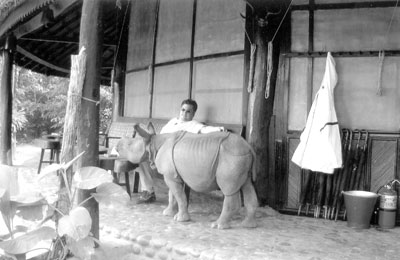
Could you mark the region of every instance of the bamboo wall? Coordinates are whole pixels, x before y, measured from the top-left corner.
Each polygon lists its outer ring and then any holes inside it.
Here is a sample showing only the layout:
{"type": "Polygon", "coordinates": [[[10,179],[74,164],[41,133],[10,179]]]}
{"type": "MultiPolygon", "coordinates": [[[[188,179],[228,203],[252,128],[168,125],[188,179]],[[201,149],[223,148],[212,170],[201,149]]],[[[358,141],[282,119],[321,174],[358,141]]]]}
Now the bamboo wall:
{"type": "Polygon", "coordinates": [[[365,1],[314,0],[315,7],[312,11],[303,6],[310,4],[308,0],[294,2],[290,20],[291,32],[287,35],[291,47],[281,56],[282,62],[280,68],[275,109],[278,127],[283,132],[275,137],[278,143],[283,141],[285,151],[281,163],[280,169],[283,176],[284,190],[280,195],[283,209],[297,210],[303,181],[299,167],[291,162],[291,158],[299,142],[300,135],[305,126],[307,116],[315,95],[319,88],[325,68],[326,52],[331,51],[335,59],[339,80],[334,93],[336,110],[340,127],[351,129],[365,129],[371,132],[368,142],[368,151],[366,172],[370,190],[376,192],[382,185],[395,178],[399,178],[399,152],[400,98],[399,81],[400,55],[400,8],[395,8],[396,1],[390,4],[386,1],[374,1],[377,5],[368,6],[362,5],[365,1]],[[387,53],[380,68],[378,53],[383,50],[387,53]],[[378,94],[379,83],[382,93],[378,94]]]}
{"type": "Polygon", "coordinates": [[[245,3],[240,0],[164,0],[138,1],[131,1],[131,11],[124,104],[124,117],[149,117],[165,119],[177,116],[182,100],[190,97],[198,102],[199,108],[195,118],[199,121],[214,123],[241,124],[243,106],[242,102],[244,90],[244,46],[245,42],[244,25],[245,21],[240,17],[240,12],[244,13],[245,3]]]}

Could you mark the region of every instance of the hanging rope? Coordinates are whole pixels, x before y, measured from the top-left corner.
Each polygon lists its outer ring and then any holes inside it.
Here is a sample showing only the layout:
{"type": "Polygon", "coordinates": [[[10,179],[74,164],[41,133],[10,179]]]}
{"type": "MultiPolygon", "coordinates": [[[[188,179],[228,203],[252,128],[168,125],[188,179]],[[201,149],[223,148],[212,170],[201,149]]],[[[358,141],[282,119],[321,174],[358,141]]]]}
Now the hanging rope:
{"type": "Polygon", "coordinates": [[[386,42],[388,37],[392,24],[394,17],[396,11],[398,6],[399,0],[397,0],[396,3],[396,4],[391,17],[388,28],[387,29],[385,37],[385,44],[386,42]]]}
{"type": "Polygon", "coordinates": [[[249,72],[248,89],[247,87],[248,93],[251,93],[253,90],[253,85],[255,69],[255,64],[256,44],[252,43],[251,42],[251,47],[250,64],[249,72]]]}
{"type": "Polygon", "coordinates": [[[148,92],[151,96],[152,94],[152,88],[153,90],[152,86],[153,72],[153,66],[150,64],[148,67],[148,92]]]}
{"type": "MultiPolygon", "coordinates": [[[[377,90],[376,95],[381,96],[382,96],[382,81],[383,65],[385,57],[385,52],[384,50],[380,50],[378,56],[378,73],[377,86],[377,90]]],[[[386,46],[388,39],[388,38],[390,31],[399,2],[399,0],[397,0],[396,3],[395,7],[393,11],[384,39],[384,46],[386,46]]]]}
{"type": "Polygon", "coordinates": [[[291,1],[287,9],[286,10],[286,11],[278,26],[277,30],[275,32],[273,37],[272,38],[271,42],[273,42],[283,22],[293,2],[293,0],[291,0],[291,1]]]}
{"type": "MultiPolygon", "coordinates": [[[[247,89],[248,93],[251,93],[253,91],[254,85],[255,62],[255,57],[257,46],[255,43],[253,43],[246,29],[246,27],[244,27],[244,29],[246,37],[250,44],[250,61],[249,74],[248,85],[247,89]]],[[[251,8],[252,16],[254,15],[254,7],[246,0],[243,1],[251,8]]],[[[252,24],[253,34],[254,36],[254,22],[252,19],[252,24]]],[[[243,17],[242,18],[246,19],[246,16],[239,14],[243,17]]]]}
{"type": "MultiPolygon", "coordinates": [[[[129,7],[130,1],[128,1],[124,16],[122,25],[122,29],[121,29],[118,41],[117,48],[115,53],[113,67],[113,71],[115,68],[117,59],[119,51],[121,40],[125,25],[127,13],[129,9],[129,7]]],[[[121,8],[118,4],[118,0],[117,3],[117,7],[121,8]]],[[[120,2],[119,4],[121,4],[120,2]]]]}
{"type": "Polygon", "coordinates": [[[377,90],[376,95],[381,96],[382,96],[382,76],[383,66],[385,55],[385,51],[379,51],[378,60],[378,73],[377,90]]]}
{"type": "Polygon", "coordinates": [[[69,91],[68,94],[69,95],[78,97],[82,98],[82,99],[90,102],[95,103],[96,107],[97,106],[100,104],[100,100],[98,101],[85,97],[83,97],[83,96],[69,91]]]}
{"type": "Polygon", "coordinates": [[[268,41],[268,45],[267,64],[267,78],[265,92],[265,99],[269,99],[271,81],[271,77],[273,69],[273,44],[271,40],[269,43],[268,41]]]}

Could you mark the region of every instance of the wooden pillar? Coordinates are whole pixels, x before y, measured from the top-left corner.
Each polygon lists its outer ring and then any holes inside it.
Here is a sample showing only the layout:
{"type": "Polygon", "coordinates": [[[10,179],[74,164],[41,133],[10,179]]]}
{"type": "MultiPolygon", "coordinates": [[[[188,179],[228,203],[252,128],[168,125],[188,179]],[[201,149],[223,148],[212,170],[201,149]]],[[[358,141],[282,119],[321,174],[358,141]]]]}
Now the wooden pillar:
{"type": "Polygon", "coordinates": [[[116,121],[118,117],[123,116],[124,98],[124,93],[126,66],[127,54],[127,50],[129,30],[130,10],[131,4],[127,1],[122,3],[121,9],[117,9],[117,13],[118,21],[116,25],[116,31],[119,36],[116,49],[116,59],[115,61],[111,85],[113,89],[113,102],[112,121],[116,121]]]}
{"type": "MultiPolygon", "coordinates": [[[[82,104],[81,108],[82,112],[78,130],[78,153],[86,151],[79,161],[79,167],[90,166],[98,166],[98,144],[99,122],[99,108],[100,90],[100,75],[103,37],[102,14],[102,1],[94,0],[83,0],[82,12],[80,30],[80,38],[79,49],[85,47],[87,54],[87,62],[85,79],[82,92],[82,104]]],[[[91,231],[96,238],[99,238],[99,207],[97,202],[93,198],[83,205],[89,210],[92,219],[92,227],[91,231]]],[[[78,193],[78,201],[80,202],[89,197],[95,190],[80,190],[78,193]]]]}
{"type": "Polygon", "coordinates": [[[12,165],[12,80],[13,58],[13,53],[15,49],[16,42],[15,37],[11,35],[7,37],[6,42],[4,48],[2,52],[3,60],[3,64],[1,77],[0,96],[0,161],[1,164],[12,165]]]}
{"type": "Polygon", "coordinates": [[[275,173],[270,169],[269,164],[270,159],[269,152],[274,148],[270,146],[270,124],[273,112],[276,77],[278,64],[279,46],[277,39],[273,43],[273,48],[270,54],[272,57],[272,64],[268,64],[268,43],[271,41],[276,30],[276,23],[271,23],[272,19],[276,20],[276,15],[270,15],[277,10],[272,10],[267,7],[263,1],[252,2],[254,10],[259,13],[252,13],[252,18],[255,19],[254,28],[253,42],[256,46],[253,86],[253,90],[249,95],[248,103],[247,126],[246,138],[256,152],[256,164],[257,178],[255,186],[260,205],[274,205],[275,197],[275,193],[273,189],[275,180],[275,173]],[[266,91],[268,73],[267,69],[268,65],[272,66],[272,72],[270,76],[269,89],[266,91]]]}

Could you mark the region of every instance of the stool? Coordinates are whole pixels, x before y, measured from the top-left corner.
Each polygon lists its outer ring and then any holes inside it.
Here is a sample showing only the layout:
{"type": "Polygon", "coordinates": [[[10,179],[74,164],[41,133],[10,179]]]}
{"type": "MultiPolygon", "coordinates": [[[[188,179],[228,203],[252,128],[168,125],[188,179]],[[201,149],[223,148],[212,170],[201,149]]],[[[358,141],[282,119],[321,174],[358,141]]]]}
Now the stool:
{"type": "MultiPolygon", "coordinates": [[[[131,192],[129,178],[129,172],[135,169],[140,165],[129,162],[127,159],[116,157],[112,157],[100,155],[99,158],[99,167],[112,172],[114,181],[117,185],[126,186],[127,192],[131,198],[131,192]],[[121,173],[123,173],[125,178],[125,182],[120,184],[119,179],[121,173]]],[[[134,172],[134,183],[133,192],[137,194],[138,190],[139,174],[136,172],[134,172]]]]}
{"type": "MultiPolygon", "coordinates": [[[[138,164],[134,164],[125,159],[120,158],[115,160],[114,169],[113,173],[115,174],[113,178],[117,178],[117,183],[120,185],[125,185],[127,189],[129,196],[131,196],[129,178],[129,173],[130,171],[135,169],[139,166],[138,164]],[[125,177],[125,183],[119,183],[119,175],[120,173],[124,173],[125,177]]],[[[134,172],[134,185],[133,192],[137,194],[138,188],[139,174],[136,172],[134,172]]]]}
{"type": "Polygon", "coordinates": [[[61,141],[57,138],[53,139],[47,138],[41,138],[43,139],[38,139],[36,140],[36,144],[41,148],[41,152],[39,164],[37,173],[40,174],[41,168],[43,163],[48,163],[50,164],[55,163],[59,163],[59,158],[61,146],[61,141]],[[46,150],[49,150],[50,154],[49,155],[49,160],[44,160],[44,155],[46,150]]]}

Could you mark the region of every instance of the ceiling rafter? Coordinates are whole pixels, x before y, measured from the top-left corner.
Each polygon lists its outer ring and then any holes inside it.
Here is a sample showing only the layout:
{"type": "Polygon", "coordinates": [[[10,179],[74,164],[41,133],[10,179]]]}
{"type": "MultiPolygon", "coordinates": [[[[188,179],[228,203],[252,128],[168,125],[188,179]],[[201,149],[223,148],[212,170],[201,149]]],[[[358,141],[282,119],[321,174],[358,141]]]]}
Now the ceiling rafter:
{"type": "Polygon", "coordinates": [[[48,62],[35,55],[31,53],[19,46],[18,45],[16,51],[23,55],[40,64],[48,67],[55,70],[69,74],[69,70],[55,65],[48,62]]]}
{"type": "MultiPolygon", "coordinates": [[[[58,38],[46,38],[40,37],[42,38],[21,37],[19,40],[33,41],[44,42],[54,43],[67,44],[72,44],[79,45],[79,39],[61,39],[57,37],[58,38]]],[[[112,43],[108,43],[107,42],[103,43],[104,46],[116,48],[116,44],[112,43]]]]}

